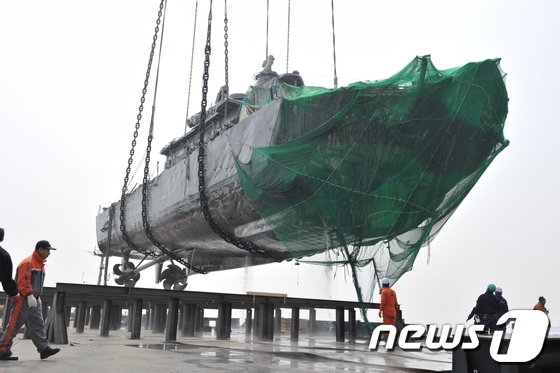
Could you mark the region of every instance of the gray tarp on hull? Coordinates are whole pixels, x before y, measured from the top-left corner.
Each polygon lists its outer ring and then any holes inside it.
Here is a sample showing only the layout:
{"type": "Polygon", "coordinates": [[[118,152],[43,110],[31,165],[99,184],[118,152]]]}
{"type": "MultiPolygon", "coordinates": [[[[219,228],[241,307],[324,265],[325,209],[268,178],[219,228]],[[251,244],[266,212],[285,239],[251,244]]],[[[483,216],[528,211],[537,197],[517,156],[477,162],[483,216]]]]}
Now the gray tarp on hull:
{"type": "MultiPolygon", "coordinates": [[[[148,218],[155,238],[180,255],[189,259],[193,265],[207,271],[220,270],[269,263],[272,259],[252,255],[227,243],[212,231],[201,212],[198,190],[197,136],[192,137],[191,141],[184,141],[182,147],[168,158],[166,169],[149,183],[149,208],[148,218]]],[[[285,247],[266,226],[245,197],[238,180],[233,154],[241,160],[249,159],[253,147],[269,146],[281,100],[275,100],[225,131],[217,122],[209,123],[206,133],[207,148],[206,173],[210,211],[218,223],[223,229],[284,254],[287,259],[292,258],[285,247]]],[[[139,247],[157,251],[145,234],[142,222],[142,188],[138,187],[128,195],[126,206],[126,229],[132,242],[139,247]]],[[[120,201],[112,205],[115,212],[112,224],[110,256],[122,256],[122,250],[128,248],[120,233],[120,201]]],[[[103,253],[107,252],[109,216],[110,208],[105,208],[96,218],[98,246],[103,253]]],[[[131,257],[139,258],[143,256],[131,252],[131,257]]]]}

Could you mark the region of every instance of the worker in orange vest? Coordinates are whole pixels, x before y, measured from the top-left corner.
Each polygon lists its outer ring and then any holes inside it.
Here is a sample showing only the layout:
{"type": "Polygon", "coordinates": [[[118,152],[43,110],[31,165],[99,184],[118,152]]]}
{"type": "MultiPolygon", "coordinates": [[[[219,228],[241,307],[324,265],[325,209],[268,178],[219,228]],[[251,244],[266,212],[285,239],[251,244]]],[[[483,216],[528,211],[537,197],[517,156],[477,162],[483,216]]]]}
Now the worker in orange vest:
{"type": "Polygon", "coordinates": [[[379,311],[379,317],[383,317],[383,324],[388,325],[392,325],[396,326],[396,322],[398,309],[398,304],[397,299],[396,292],[390,288],[390,282],[389,278],[384,277],[381,281],[382,286],[381,293],[381,299],[379,311]]]}

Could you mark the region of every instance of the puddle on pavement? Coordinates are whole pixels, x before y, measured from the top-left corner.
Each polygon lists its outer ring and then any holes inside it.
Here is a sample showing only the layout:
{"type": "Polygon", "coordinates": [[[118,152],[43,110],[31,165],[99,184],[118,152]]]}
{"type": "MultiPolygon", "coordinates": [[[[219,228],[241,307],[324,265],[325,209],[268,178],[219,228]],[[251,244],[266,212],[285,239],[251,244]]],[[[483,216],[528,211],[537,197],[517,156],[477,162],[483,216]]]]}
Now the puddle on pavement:
{"type": "Polygon", "coordinates": [[[125,346],[130,347],[136,347],[141,348],[158,350],[173,351],[193,349],[196,349],[200,347],[198,346],[190,345],[186,344],[168,343],[162,343],[160,344],[128,344],[125,346]]]}
{"type": "Polygon", "coordinates": [[[273,351],[246,349],[226,349],[217,347],[193,345],[181,343],[161,343],[157,344],[128,344],[125,346],[157,350],[184,352],[190,354],[194,353],[199,354],[200,358],[207,359],[212,359],[216,361],[243,361],[247,362],[251,360],[260,360],[254,355],[272,355],[280,361],[285,359],[289,361],[293,359],[311,361],[326,360],[330,360],[330,358],[307,352],[295,351],[280,351],[282,350],[273,351]]]}
{"type": "Polygon", "coordinates": [[[288,368],[297,370],[301,369],[326,373],[333,372],[381,372],[386,370],[378,370],[370,365],[365,367],[358,363],[344,361],[321,355],[303,351],[284,351],[278,350],[274,351],[266,350],[226,348],[209,346],[193,345],[182,343],[157,343],[153,344],[129,344],[125,346],[148,349],[170,351],[185,354],[185,363],[194,365],[203,370],[218,371],[224,370],[227,365],[229,370],[238,367],[240,371],[276,372],[288,368]]]}

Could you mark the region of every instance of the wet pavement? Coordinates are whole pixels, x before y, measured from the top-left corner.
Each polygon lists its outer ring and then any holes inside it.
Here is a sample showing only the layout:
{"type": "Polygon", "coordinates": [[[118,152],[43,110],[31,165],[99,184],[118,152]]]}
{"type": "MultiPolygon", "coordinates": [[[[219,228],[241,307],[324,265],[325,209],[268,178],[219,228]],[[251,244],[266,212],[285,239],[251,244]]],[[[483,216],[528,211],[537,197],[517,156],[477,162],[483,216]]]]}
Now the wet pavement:
{"type": "Polygon", "coordinates": [[[422,372],[451,372],[451,354],[443,351],[404,352],[400,350],[388,351],[381,348],[377,351],[368,351],[368,340],[359,340],[356,344],[336,343],[333,335],[322,335],[312,338],[302,337],[298,343],[290,342],[288,333],[276,337],[274,341],[256,341],[246,338],[243,330],[234,330],[229,341],[218,341],[211,332],[198,337],[178,337],[177,343],[164,343],[164,334],[155,334],[145,330],[140,340],[131,340],[127,331],[111,331],[110,337],[99,337],[99,330],[87,330],[82,334],[76,334],[73,328],[68,328],[69,345],[52,345],[61,348],[61,353],[42,361],[30,340],[23,340],[21,334],[14,340],[13,353],[19,356],[19,361],[0,361],[0,372],[26,373],[32,371],[64,373],[69,372],[89,373],[96,372],[163,372],[168,373],[191,372],[284,372],[288,371],[307,372],[401,372],[405,373],[422,372]]]}

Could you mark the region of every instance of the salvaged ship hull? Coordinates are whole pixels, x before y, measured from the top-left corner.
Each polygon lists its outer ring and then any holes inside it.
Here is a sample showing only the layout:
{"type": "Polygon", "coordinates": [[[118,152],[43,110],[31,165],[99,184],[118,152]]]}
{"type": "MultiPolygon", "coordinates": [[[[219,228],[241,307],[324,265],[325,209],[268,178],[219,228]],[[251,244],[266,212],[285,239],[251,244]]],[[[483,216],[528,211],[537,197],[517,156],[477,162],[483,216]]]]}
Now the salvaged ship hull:
{"type": "MultiPolygon", "coordinates": [[[[198,189],[197,135],[195,130],[171,144],[163,151],[168,157],[164,171],[150,182],[149,193],[149,218],[154,236],[172,249],[178,249],[178,255],[185,257],[195,266],[206,271],[212,271],[267,263],[274,260],[252,255],[227,243],[213,232],[202,214],[198,189]]],[[[210,122],[206,145],[209,156],[206,164],[209,205],[210,210],[219,225],[239,237],[251,240],[277,251],[287,259],[291,257],[286,248],[270,230],[258,214],[253,210],[240,185],[233,156],[247,152],[254,146],[267,146],[271,143],[272,129],[281,102],[275,101],[225,131],[220,127],[221,121],[210,122]]],[[[156,250],[144,232],[141,213],[142,190],[138,188],[128,195],[126,207],[126,218],[127,231],[134,244],[141,247],[156,250]]],[[[122,256],[122,250],[129,250],[120,233],[118,215],[120,211],[120,201],[111,207],[116,213],[116,218],[112,219],[110,255],[122,256]]],[[[106,208],[97,217],[97,234],[99,247],[104,253],[108,247],[108,227],[110,208],[106,208]]],[[[131,253],[133,257],[139,258],[143,255],[131,253]]]]}
{"type": "MultiPolygon", "coordinates": [[[[395,268],[387,268],[386,273],[395,276],[413,262],[419,247],[433,238],[494,158],[508,143],[502,132],[507,110],[507,95],[497,60],[489,60],[439,72],[427,57],[418,57],[398,74],[384,81],[356,83],[340,89],[305,87],[298,73],[279,75],[269,70],[261,71],[256,85],[245,95],[219,94],[216,105],[208,111],[205,132],[205,173],[210,212],[219,226],[234,237],[253,242],[274,252],[273,258],[250,254],[223,240],[209,226],[200,208],[198,150],[200,113],[192,118],[193,130],[165,147],[162,152],[167,158],[164,171],[148,183],[148,217],[153,235],[175,253],[204,271],[214,271],[298,258],[342,247],[362,247],[384,242],[399,250],[391,257],[395,268]]],[[[134,258],[144,257],[131,250],[120,235],[120,200],[98,214],[96,222],[99,248],[106,254],[134,258]]],[[[142,217],[142,192],[140,187],[126,196],[126,230],[133,245],[158,252],[144,231],[142,217]]],[[[347,251],[345,261],[372,260],[347,251]]]]}

